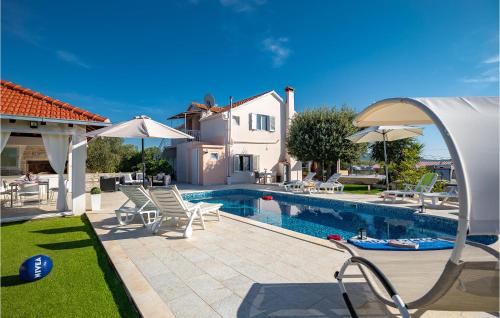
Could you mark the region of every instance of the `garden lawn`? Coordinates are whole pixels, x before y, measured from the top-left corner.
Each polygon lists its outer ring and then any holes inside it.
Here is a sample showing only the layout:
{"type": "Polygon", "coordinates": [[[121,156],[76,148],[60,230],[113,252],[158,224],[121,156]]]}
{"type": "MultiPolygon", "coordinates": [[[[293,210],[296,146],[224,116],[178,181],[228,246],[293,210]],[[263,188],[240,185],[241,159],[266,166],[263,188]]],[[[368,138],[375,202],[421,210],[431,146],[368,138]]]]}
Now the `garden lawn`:
{"type": "Polygon", "coordinates": [[[95,235],[87,218],[84,216],[76,217],[56,218],[1,225],[1,317],[139,317],[128,298],[121,282],[113,270],[103,248],[95,235]],[[53,268],[50,274],[41,280],[29,283],[22,282],[18,277],[18,269],[25,259],[36,254],[45,254],[53,259],[53,268]]]}
{"type": "Polygon", "coordinates": [[[368,191],[368,186],[364,185],[348,184],[344,184],[344,192],[358,194],[377,194],[383,190],[381,189],[380,189],[372,187],[370,191],[368,191]]]}

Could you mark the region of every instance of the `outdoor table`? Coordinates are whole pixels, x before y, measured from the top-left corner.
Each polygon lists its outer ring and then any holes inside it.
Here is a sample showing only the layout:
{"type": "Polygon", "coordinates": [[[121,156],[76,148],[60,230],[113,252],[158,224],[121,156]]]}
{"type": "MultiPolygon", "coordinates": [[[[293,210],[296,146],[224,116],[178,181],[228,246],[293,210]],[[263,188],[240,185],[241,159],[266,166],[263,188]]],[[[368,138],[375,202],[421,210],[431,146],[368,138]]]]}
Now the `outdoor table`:
{"type": "MultiPolygon", "coordinates": [[[[13,195],[15,192],[17,201],[18,195],[17,194],[19,185],[24,184],[36,184],[36,183],[40,186],[45,186],[46,188],[46,200],[48,203],[49,199],[49,181],[47,180],[43,180],[39,181],[16,181],[12,182],[9,184],[11,192],[11,207],[13,207],[13,195]]],[[[40,192],[40,187],[39,190],[40,192]]]]}
{"type": "Polygon", "coordinates": [[[267,183],[267,179],[268,177],[272,177],[272,173],[271,172],[267,172],[267,169],[265,169],[264,172],[259,172],[259,176],[263,176],[264,182],[265,185],[267,183]]]}

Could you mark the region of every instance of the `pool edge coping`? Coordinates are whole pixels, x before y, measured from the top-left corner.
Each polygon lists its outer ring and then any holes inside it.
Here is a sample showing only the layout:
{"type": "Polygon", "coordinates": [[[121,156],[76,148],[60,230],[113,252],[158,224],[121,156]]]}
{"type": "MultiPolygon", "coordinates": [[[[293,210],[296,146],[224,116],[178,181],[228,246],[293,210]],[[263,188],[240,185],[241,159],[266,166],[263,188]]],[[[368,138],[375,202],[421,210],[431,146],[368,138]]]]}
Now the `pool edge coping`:
{"type": "Polygon", "coordinates": [[[345,253],[347,251],[335,246],[327,240],[301,233],[291,230],[286,229],[273,225],[250,219],[232,214],[224,211],[220,211],[221,215],[228,218],[239,222],[244,223],[260,228],[293,238],[313,244],[328,248],[337,251],[345,253]]]}

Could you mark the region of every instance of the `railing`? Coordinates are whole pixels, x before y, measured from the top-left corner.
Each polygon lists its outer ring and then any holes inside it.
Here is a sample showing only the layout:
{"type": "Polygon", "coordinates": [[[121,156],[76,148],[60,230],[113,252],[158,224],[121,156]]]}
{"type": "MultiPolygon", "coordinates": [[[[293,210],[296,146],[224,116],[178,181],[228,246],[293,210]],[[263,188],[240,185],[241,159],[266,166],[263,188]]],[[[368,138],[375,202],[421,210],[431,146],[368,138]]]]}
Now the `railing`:
{"type": "Polygon", "coordinates": [[[187,140],[190,141],[200,141],[200,139],[201,135],[200,130],[185,130],[183,129],[182,131],[187,134],[195,138],[193,139],[187,140]]]}

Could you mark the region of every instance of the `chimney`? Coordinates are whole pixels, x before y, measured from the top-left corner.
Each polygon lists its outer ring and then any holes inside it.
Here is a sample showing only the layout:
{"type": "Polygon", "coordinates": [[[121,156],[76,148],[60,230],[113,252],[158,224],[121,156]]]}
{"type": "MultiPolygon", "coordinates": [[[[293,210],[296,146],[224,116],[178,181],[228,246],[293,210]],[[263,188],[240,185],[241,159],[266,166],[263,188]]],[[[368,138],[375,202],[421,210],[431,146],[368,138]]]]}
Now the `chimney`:
{"type": "Polygon", "coordinates": [[[286,98],[285,105],[285,123],[286,135],[288,135],[291,119],[295,111],[294,108],[294,88],[293,88],[289,86],[285,87],[285,94],[286,98]]]}

